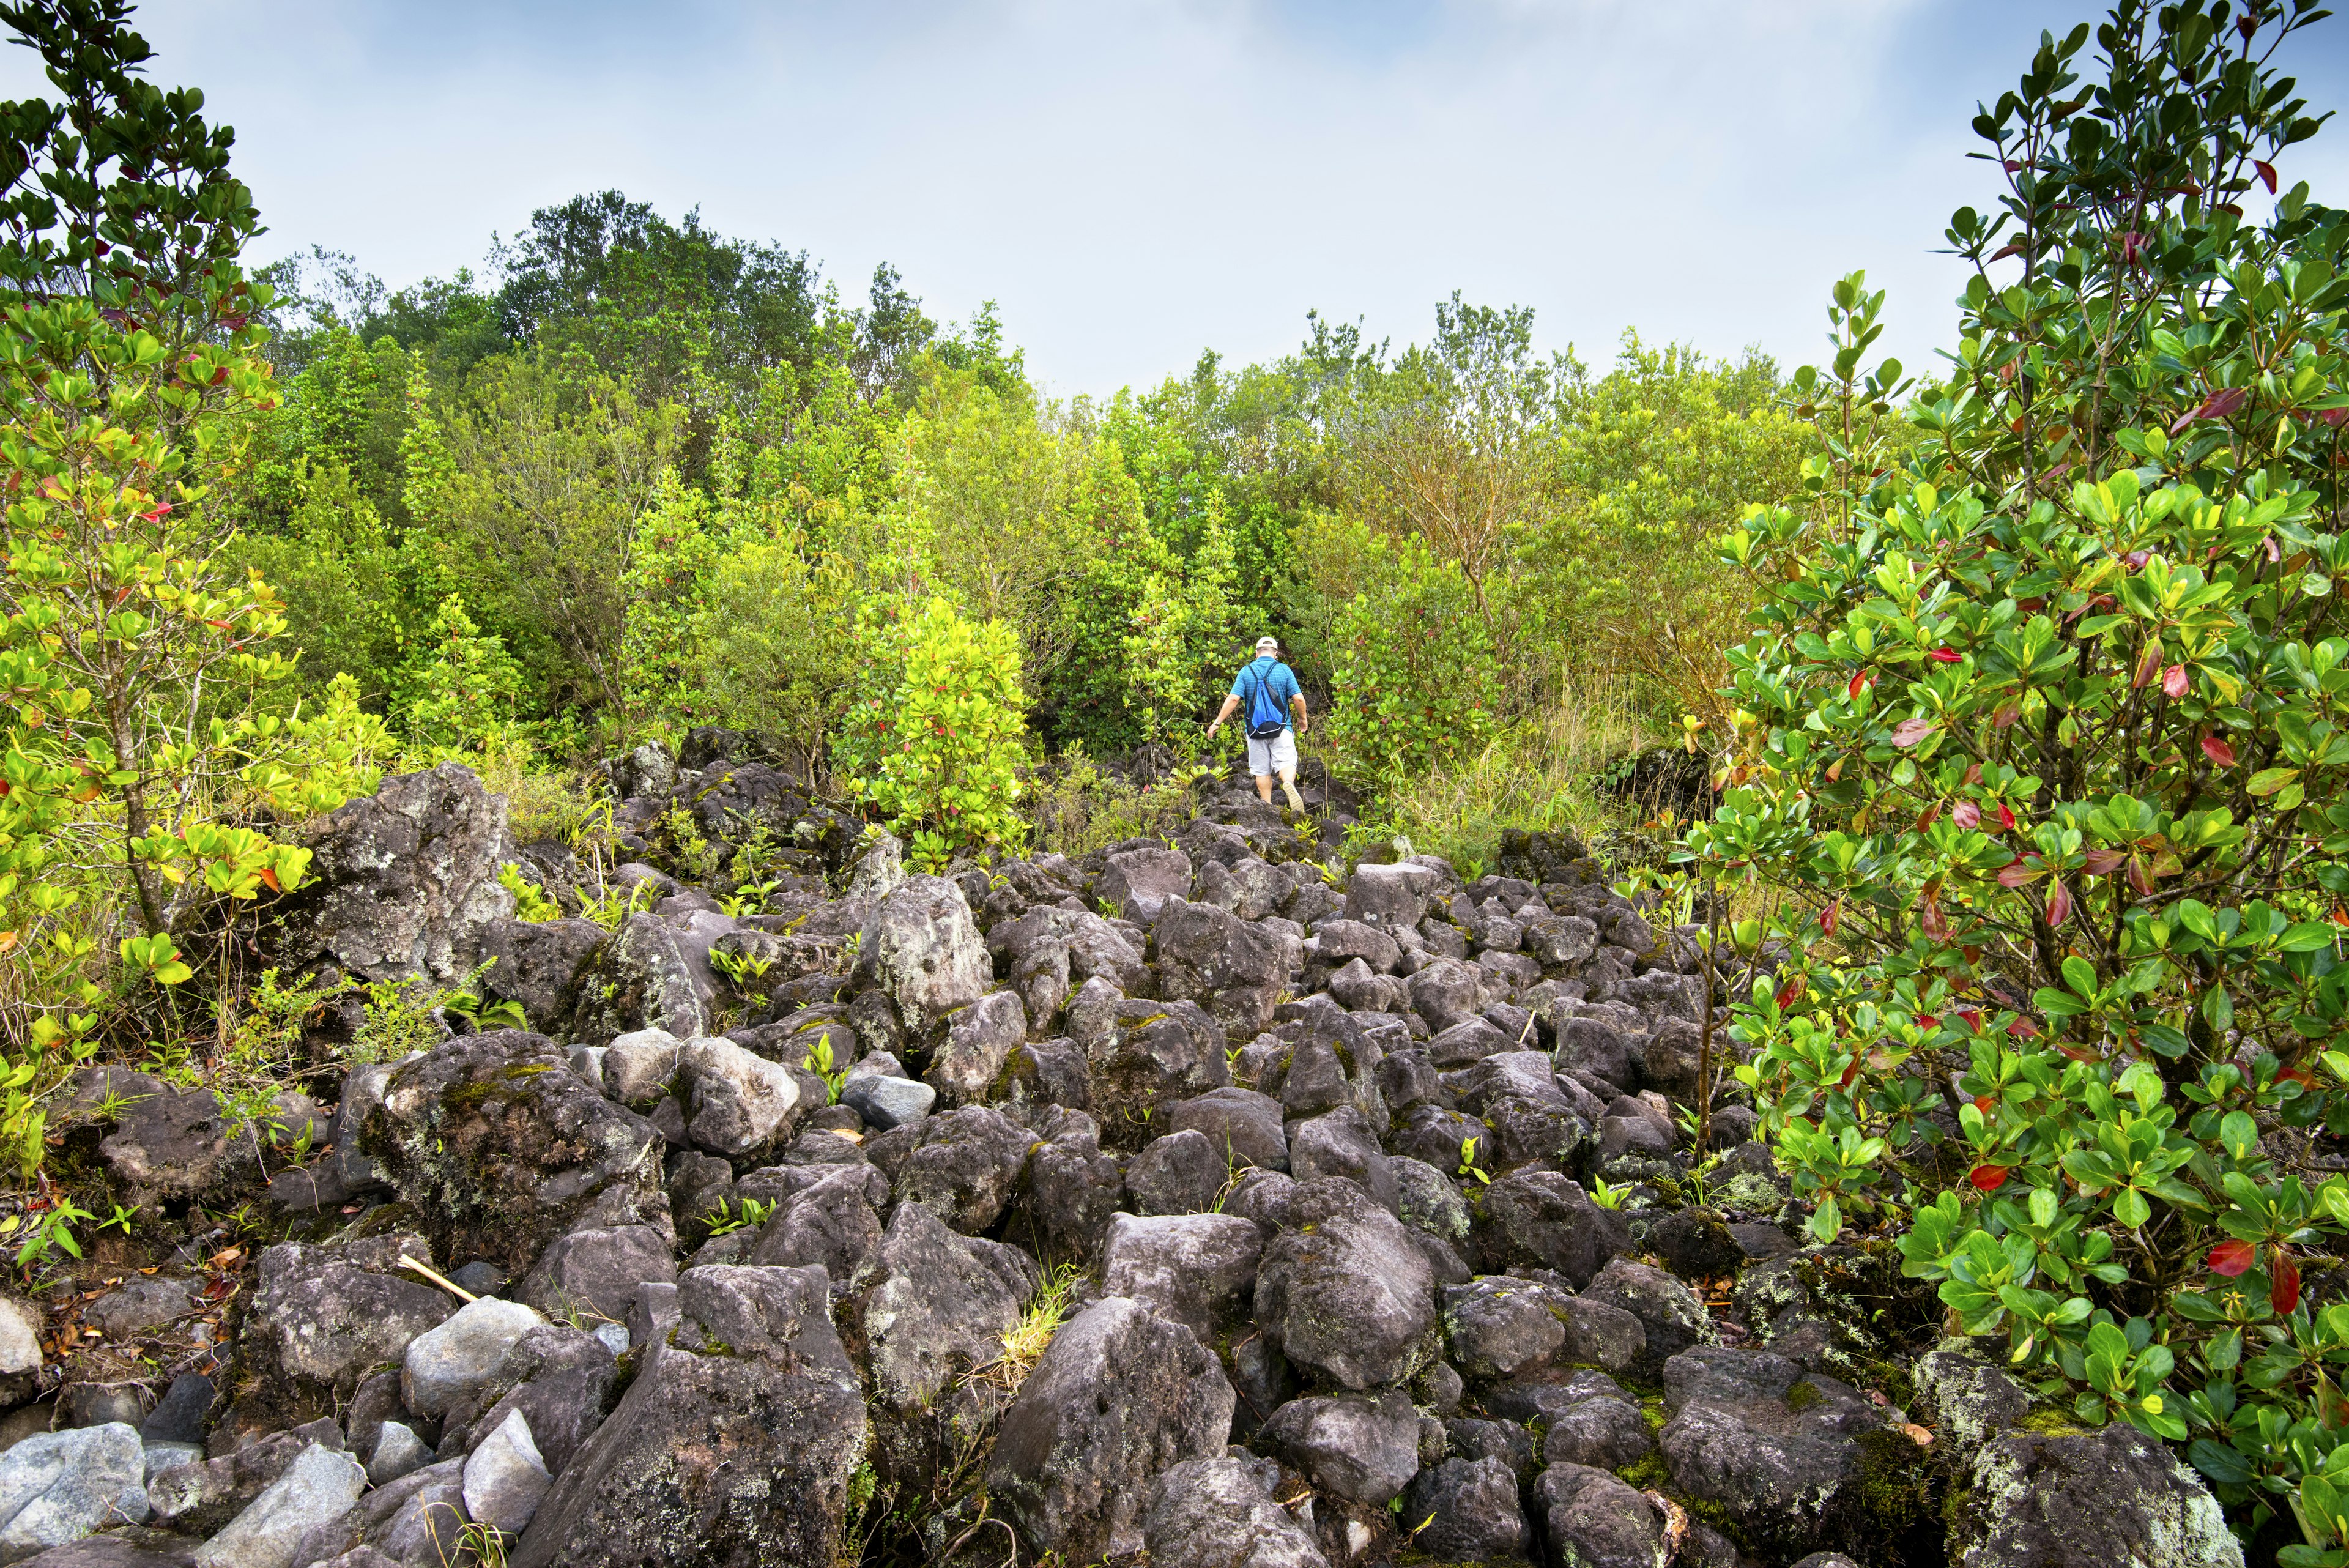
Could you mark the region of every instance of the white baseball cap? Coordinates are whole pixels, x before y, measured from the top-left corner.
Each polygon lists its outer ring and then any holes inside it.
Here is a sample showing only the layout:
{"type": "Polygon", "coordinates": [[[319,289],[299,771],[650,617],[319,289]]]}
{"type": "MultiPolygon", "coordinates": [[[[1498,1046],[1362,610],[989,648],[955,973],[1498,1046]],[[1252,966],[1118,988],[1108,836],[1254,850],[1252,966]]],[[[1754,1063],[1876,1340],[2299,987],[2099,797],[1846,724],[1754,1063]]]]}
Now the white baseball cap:
{"type": "Polygon", "coordinates": [[[1268,635],[1259,639],[1256,644],[1256,649],[1258,654],[1278,652],[1278,643],[1277,638],[1268,635]]]}

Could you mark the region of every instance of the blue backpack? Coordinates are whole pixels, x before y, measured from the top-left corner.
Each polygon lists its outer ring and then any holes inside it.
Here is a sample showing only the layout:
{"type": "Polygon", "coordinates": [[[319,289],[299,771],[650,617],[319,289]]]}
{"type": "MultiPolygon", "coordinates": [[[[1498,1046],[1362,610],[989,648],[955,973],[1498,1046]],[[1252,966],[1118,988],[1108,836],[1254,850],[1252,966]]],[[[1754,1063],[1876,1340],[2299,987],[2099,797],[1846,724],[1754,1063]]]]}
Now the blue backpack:
{"type": "Polygon", "coordinates": [[[1288,718],[1282,705],[1269,693],[1268,673],[1258,669],[1253,660],[1247,670],[1255,676],[1256,687],[1250,701],[1248,738],[1258,741],[1269,741],[1278,738],[1288,726],[1288,718]]]}

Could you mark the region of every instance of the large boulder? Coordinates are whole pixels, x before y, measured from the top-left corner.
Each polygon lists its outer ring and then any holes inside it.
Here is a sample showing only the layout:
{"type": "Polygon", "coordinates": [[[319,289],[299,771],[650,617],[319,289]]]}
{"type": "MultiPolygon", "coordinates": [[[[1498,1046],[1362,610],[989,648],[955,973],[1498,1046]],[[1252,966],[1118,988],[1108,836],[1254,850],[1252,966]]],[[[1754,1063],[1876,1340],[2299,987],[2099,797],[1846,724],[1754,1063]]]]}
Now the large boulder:
{"type": "Polygon", "coordinates": [[[1245,1040],[1268,1027],[1287,979],[1287,958],[1279,940],[1271,932],[1214,906],[1174,900],[1161,909],[1154,928],[1160,966],[1160,993],[1167,999],[1197,1002],[1231,1033],[1245,1040]]]}
{"type": "Polygon", "coordinates": [[[895,1191],[901,1200],[924,1204],[955,1230],[974,1235],[991,1229],[1012,1199],[1035,1138],[1029,1131],[990,1106],[971,1106],[923,1120],[912,1129],[919,1140],[899,1174],[895,1191]]]}
{"type": "Polygon", "coordinates": [[[149,1507],[143,1482],[143,1449],[137,1429],[121,1422],[27,1436],[0,1455],[0,1563],[15,1563],[54,1547],[78,1541],[109,1523],[146,1520],[149,1507]]]}
{"type": "Polygon", "coordinates": [[[1117,1147],[1134,1147],[1155,1134],[1155,1116],[1175,1103],[1228,1085],[1227,1036],[1221,1024],[1195,1002],[1137,1001],[1120,996],[1106,981],[1098,979],[1088,981],[1068,1006],[1068,1034],[1085,1052],[1093,1105],[1102,1126],[1104,1141],[1117,1147]]]}
{"type": "Polygon", "coordinates": [[[483,996],[492,1002],[511,1001],[522,1007],[529,1026],[559,1038],[566,1035],[585,988],[587,973],[609,934],[591,921],[574,918],[536,922],[510,919],[492,920],[479,929],[476,950],[480,960],[491,963],[479,982],[483,996]]]}
{"type": "Polygon", "coordinates": [[[1419,1474],[1404,1495],[1402,1518],[1415,1521],[1414,1548],[1442,1561],[1485,1562],[1520,1560],[1526,1555],[1531,1533],[1520,1504],[1518,1480],[1507,1464],[1497,1458],[1450,1458],[1419,1474]]]}
{"type": "Polygon", "coordinates": [[[1165,1470],[1153,1486],[1143,1530],[1152,1568],[1328,1568],[1327,1560],[1311,1536],[1277,1501],[1272,1489],[1278,1480],[1278,1467],[1270,1461],[1220,1457],[1181,1461],[1165,1470]]]}
{"type": "Polygon", "coordinates": [[[923,1075],[926,1083],[936,1091],[939,1101],[950,1107],[975,1105],[987,1101],[1012,1053],[1027,1036],[1027,1013],[1019,995],[1012,991],[994,992],[945,1014],[946,1038],[937,1048],[923,1075]]]}
{"type": "Polygon", "coordinates": [[[1564,1322],[1568,1298],[1545,1283],[1502,1275],[1488,1275],[1443,1291],[1443,1317],[1453,1366],[1471,1378],[1503,1379],[1537,1373],[1552,1366],[1568,1342],[1564,1322]]]}
{"type": "Polygon", "coordinates": [[[1920,1451],[1907,1434],[1889,1427],[1886,1412],[1847,1386],[1772,1352],[1701,1345],[1675,1355],[1663,1366],[1668,1419],[1658,1440],[1675,1485],[1693,1499],[1718,1505],[1756,1542],[1790,1558],[1845,1533],[1872,1528],[1895,1532],[1915,1521],[1887,1517],[1906,1502],[1921,1510],[1925,1492],[1908,1473],[1922,1464],[1920,1451]]]}
{"type": "Polygon", "coordinates": [[[715,1025],[715,988],[703,980],[683,933],[654,914],[637,913],[626,917],[611,940],[599,950],[584,979],[572,1025],[573,1037],[587,1044],[603,1044],[622,1033],[657,1029],[683,1040],[710,1033],[715,1025]]]}
{"type": "Polygon", "coordinates": [[[1609,1261],[1579,1293],[1579,1300],[1615,1307],[1640,1320],[1644,1333],[1644,1346],[1632,1369],[1641,1376],[1653,1377],[1670,1358],[1691,1345],[1714,1338],[1704,1303],[1684,1284],[1665,1271],[1619,1256],[1609,1261]]]}
{"type": "Polygon", "coordinates": [[[663,1139],[653,1125],[607,1100],[570,1070],[566,1055],[541,1034],[502,1030],[450,1042],[396,1072],[363,1135],[363,1145],[411,1206],[441,1258],[486,1259],[514,1276],[525,1272],[554,1239],[574,1227],[649,1225],[667,1234],[673,1231],[662,1175],[663,1139]]]}
{"type": "Polygon", "coordinates": [[[527,1333],[545,1324],[540,1314],[523,1303],[485,1296],[464,1304],[446,1321],[409,1343],[402,1358],[401,1396],[406,1409],[428,1418],[441,1417],[475,1396],[498,1375],[512,1347],[527,1333]]]}
{"type": "Polygon", "coordinates": [[[513,1568],[626,1568],[649,1563],[690,1561],[722,1568],[790,1563],[829,1564],[838,1557],[850,1476],[864,1455],[867,1422],[859,1386],[827,1314],[828,1282],[822,1268],[717,1267],[688,1269],[678,1282],[677,1327],[643,1348],[644,1361],[616,1408],[556,1480],[511,1555],[513,1568]]]}
{"type": "Polygon", "coordinates": [[[1477,968],[1444,957],[1423,966],[1409,978],[1409,992],[1413,1008],[1434,1033],[1441,1034],[1464,1023],[1479,1019],[1486,1003],[1485,984],[1477,968]]]}
{"type": "Polygon", "coordinates": [[[1521,1266],[1547,1269],[1566,1276],[1578,1290],[1588,1284],[1609,1260],[1632,1250],[1629,1228],[1620,1213],[1598,1206],[1577,1182],[1556,1171],[1527,1168],[1501,1177],[1485,1188],[1473,1220],[1472,1244],[1486,1271],[1502,1273],[1521,1266]]]}
{"type": "Polygon", "coordinates": [[[2120,1422],[2094,1432],[2013,1432],[1992,1440],[1975,1459],[1955,1524],[1950,1560],[1962,1568],[2054,1568],[2060,1564],[2095,1564],[2101,1568],[2241,1568],[2245,1558],[2215,1496],[2170,1449],[2120,1422]]]}
{"type": "Polygon", "coordinates": [[[1016,1231],[1038,1254],[1085,1260],[1097,1249],[1126,1194],[1118,1160],[1101,1150],[1097,1126],[1089,1113],[1061,1112],[1042,1128],[1045,1137],[1031,1148],[1023,1178],[1016,1231]]]}
{"type": "Polygon", "coordinates": [[[1216,1325],[1251,1295],[1263,1246],[1262,1233],[1253,1222],[1227,1213],[1197,1213],[1152,1218],[1121,1214],[1112,1221],[1104,1249],[1102,1288],[1106,1294],[1129,1298],[1189,1326],[1204,1341],[1212,1341],[1216,1325]]]}
{"type": "Polygon", "coordinates": [[[872,1285],[844,1314],[853,1346],[860,1345],[872,1391],[879,1407],[898,1413],[926,1407],[958,1377],[1002,1354],[1003,1335],[1017,1324],[1041,1276],[1032,1261],[1014,1248],[957,1234],[919,1202],[899,1205],[880,1247],[872,1285]]]}
{"type": "Polygon", "coordinates": [[[1439,884],[1439,874],[1431,867],[1410,863],[1395,864],[1363,864],[1355,870],[1347,886],[1343,912],[1346,919],[1393,933],[1416,928],[1439,884]]]}
{"type": "Polygon", "coordinates": [[[987,1473],[987,1485],[1033,1549],[1076,1563],[1137,1551],[1143,1545],[1143,1518],[1155,1478],[1176,1463],[1220,1455],[1229,1435],[1236,1397],[1215,1354],[1188,1329],[1123,1297],[1107,1297],[1088,1307],[1059,1330],[1001,1420],[987,1473]]]}
{"type": "Polygon", "coordinates": [[[1664,1520],[1640,1490],[1603,1469],[1563,1463],[1546,1469],[1534,1487],[1534,1503],[1557,1561],[1572,1568],[1650,1568],[1675,1560],[1666,1543],[1664,1520]]]}
{"type": "Polygon", "coordinates": [[[1260,1438],[1309,1480],[1317,1489],[1350,1501],[1375,1508],[1384,1505],[1400,1493],[1420,1467],[1418,1417],[1408,1397],[1395,1390],[1379,1400],[1360,1395],[1305,1397],[1280,1406],[1266,1423],[1260,1438]]]}
{"type": "Polygon", "coordinates": [[[585,1226],[568,1231],[550,1244],[515,1289],[516,1298],[557,1318],[581,1313],[613,1323],[622,1320],[644,1282],[670,1282],[676,1277],[672,1234],[667,1230],[643,1224],[607,1227],[585,1226]]]}
{"type": "Polygon", "coordinates": [[[1346,1389],[1363,1390],[1399,1384],[1435,1359],[1439,1349],[1433,1273],[1426,1257],[1399,1220],[1349,1179],[1329,1178],[1297,1184],[1290,1200],[1293,1225],[1269,1242],[1259,1264],[1255,1300],[1256,1318],[1268,1343],[1291,1363],[1346,1389]]]}
{"type": "Polygon", "coordinates": [[[723,1037],[703,1036],[686,1041],[680,1048],[678,1076],[689,1138],[698,1147],[716,1155],[738,1159],[787,1137],[808,1107],[790,1070],[723,1037]]]}
{"type": "Polygon", "coordinates": [[[311,1444],[230,1523],[197,1551],[196,1568],[290,1568],[305,1534],[313,1528],[327,1525],[349,1512],[367,1486],[364,1469],[352,1455],[322,1444],[311,1444]]]}
{"type": "Polygon", "coordinates": [[[1099,976],[1125,994],[1144,994],[1150,988],[1150,974],[1142,956],[1105,919],[1092,912],[1042,904],[988,929],[987,944],[1024,1004],[1027,1018],[1040,1033],[1047,1032],[1067,1001],[1071,987],[1099,976]]]}
{"type": "Polygon", "coordinates": [[[827,1167],[781,1200],[781,1207],[761,1231],[746,1262],[755,1264],[782,1266],[820,1265],[827,1271],[835,1298],[863,1285],[878,1256],[885,1235],[879,1216],[887,1204],[890,1190],[885,1177],[870,1164],[852,1163],[827,1167]]]}
{"type": "Polygon", "coordinates": [[[1280,1103],[1266,1094],[1230,1085],[1172,1105],[1164,1119],[1166,1132],[1198,1131],[1228,1164],[1237,1168],[1259,1166],[1281,1171],[1288,1167],[1288,1147],[1280,1103]]]}
{"type": "Polygon", "coordinates": [[[429,1262],[429,1251],[420,1238],[394,1233],[327,1248],[287,1243],[264,1251],[255,1268],[254,1287],[236,1340],[239,1397],[232,1428],[255,1432],[278,1431],[337,1411],[373,1368],[400,1360],[412,1340],[450,1318],[460,1303],[398,1263],[403,1255],[429,1262]]]}
{"type": "Polygon", "coordinates": [[[1168,899],[1182,898],[1190,888],[1192,878],[1191,860],[1180,850],[1151,846],[1112,852],[1095,888],[1095,896],[1122,918],[1147,922],[1155,918],[1168,899]]]}
{"type": "Polygon", "coordinates": [[[371,981],[422,978],[446,984],[460,981],[475,961],[485,929],[515,914],[515,896],[497,881],[500,866],[515,858],[504,797],[489,793],[471,772],[453,763],[384,780],[372,796],[348,802],[307,828],[303,836],[313,855],[308,875],[298,888],[271,906],[278,961],[289,971],[331,963],[350,976],[371,981]]]}
{"type": "Polygon", "coordinates": [[[947,878],[918,875],[910,877],[882,898],[864,925],[859,949],[857,978],[889,997],[907,1028],[926,1032],[956,1008],[976,1002],[985,992],[992,972],[988,952],[961,888],[947,878]]]}

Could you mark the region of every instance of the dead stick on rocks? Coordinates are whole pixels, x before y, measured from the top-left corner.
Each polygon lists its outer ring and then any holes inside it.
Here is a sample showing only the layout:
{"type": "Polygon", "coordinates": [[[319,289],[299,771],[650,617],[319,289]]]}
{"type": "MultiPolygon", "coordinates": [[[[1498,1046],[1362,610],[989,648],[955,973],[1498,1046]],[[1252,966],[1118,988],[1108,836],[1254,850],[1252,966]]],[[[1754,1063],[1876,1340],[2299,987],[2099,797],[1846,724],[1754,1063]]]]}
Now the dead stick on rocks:
{"type": "Polygon", "coordinates": [[[468,1303],[474,1303],[481,1298],[459,1286],[419,1261],[402,1255],[399,1261],[401,1264],[421,1274],[432,1282],[453,1293],[468,1303]]]}

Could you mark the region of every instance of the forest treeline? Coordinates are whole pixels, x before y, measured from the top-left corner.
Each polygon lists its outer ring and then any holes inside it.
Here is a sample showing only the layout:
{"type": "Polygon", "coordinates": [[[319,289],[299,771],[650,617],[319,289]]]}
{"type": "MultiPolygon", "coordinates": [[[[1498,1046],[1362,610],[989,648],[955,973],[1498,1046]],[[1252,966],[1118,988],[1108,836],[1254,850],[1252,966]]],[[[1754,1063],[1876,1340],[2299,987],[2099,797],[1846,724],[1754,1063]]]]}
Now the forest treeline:
{"type": "Polygon", "coordinates": [[[1440,302],[1429,339],[1400,349],[1316,316],[1294,353],[1236,369],[1208,351],[1185,373],[1102,400],[1052,397],[989,306],[964,324],[937,323],[885,265],[851,305],[804,253],[725,236],[608,191],[535,212],[518,238],[493,244],[488,270],[388,293],[352,258],[318,250],[265,269],[278,403],[252,410],[251,461],[214,500],[241,533],[233,551],[283,595],[302,673],[288,690],[318,705],[336,680],[409,745],[495,749],[561,764],[713,722],[750,732],[814,776],[837,772],[855,702],[893,690],[909,627],[936,600],[976,636],[995,622],[1025,708],[1023,757],[1107,756],[1153,742],[1186,760],[1247,643],[1272,629],[1331,726],[1332,761],[1363,785],[1394,788],[1464,767],[1537,815],[1582,767],[1594,704],[1622,735],[1708,709],[1744,618],[1744,589],[1702,543],[1753,502],[1792,495],[1815,438],[1766,357],[1724,360],[1628,336],[1603,369],[1537,347],[1531,310],[1440,302]]]}

